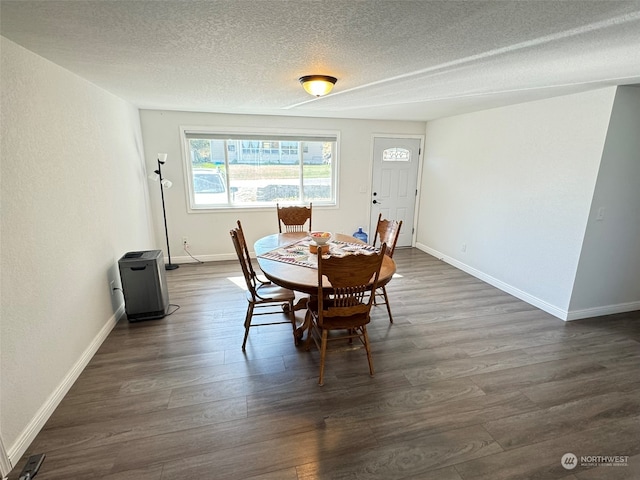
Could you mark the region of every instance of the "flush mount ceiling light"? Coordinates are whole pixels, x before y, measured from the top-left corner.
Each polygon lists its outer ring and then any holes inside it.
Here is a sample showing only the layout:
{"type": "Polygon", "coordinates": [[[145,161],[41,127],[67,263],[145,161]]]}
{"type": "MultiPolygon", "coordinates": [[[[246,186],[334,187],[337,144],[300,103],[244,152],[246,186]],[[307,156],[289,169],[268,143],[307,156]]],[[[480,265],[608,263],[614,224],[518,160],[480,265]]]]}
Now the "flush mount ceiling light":
{"type": "Polygon", "coordinates": [[[306,92],[314,96],[319,97],[328,94],[332,90],[334,85],[338,80],[334,77],[323,75],[308,75],[300,78],[299,80],[306,92]]]}

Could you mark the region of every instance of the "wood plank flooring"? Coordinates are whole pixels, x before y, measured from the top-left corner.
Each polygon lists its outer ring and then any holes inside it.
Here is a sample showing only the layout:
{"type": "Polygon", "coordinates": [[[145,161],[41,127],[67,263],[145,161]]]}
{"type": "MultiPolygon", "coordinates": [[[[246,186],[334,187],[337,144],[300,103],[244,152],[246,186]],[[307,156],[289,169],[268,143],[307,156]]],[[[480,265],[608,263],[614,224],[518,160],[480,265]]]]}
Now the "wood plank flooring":
{"type": "Polygon", "coordinates": [[[566,323],[415,249],[399,249],[395,256],[399,274],[388,287],[395,323],[390,325],[384,306],[375,308],[369,331],[376,375],[370,378],[363,349],[345,346],[328,353],[325,386],[317,386],[319,353],[294,346],[290,328],[285,325],[259,327],[250,332],[246,353],[241,351],[245,302],[238,262],[187,264],[167,273],[171,303],[181,307],[165,319],[134,323],[121,319],[9,477],[16,480],[29,454],[47,453],[37,480],[80,479],[125,480],[222,479],[251,480],[378,479],[498,480],[515,479],[640,479],[640,311],[566,323]],[[580,456],[607,455],[629,456],[627,466],[581,466],[567,471],[559,460],[567,452],[580,456]]]}

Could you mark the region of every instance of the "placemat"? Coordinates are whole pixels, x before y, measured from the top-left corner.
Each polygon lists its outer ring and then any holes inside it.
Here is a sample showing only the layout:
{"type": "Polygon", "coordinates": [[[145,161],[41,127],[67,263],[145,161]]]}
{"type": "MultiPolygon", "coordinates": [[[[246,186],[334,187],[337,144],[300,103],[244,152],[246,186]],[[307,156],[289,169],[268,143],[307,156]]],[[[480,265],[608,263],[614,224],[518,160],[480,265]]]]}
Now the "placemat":
{"type": "MultiPolygon", "coordinates": [[[[317,255],[310,253],[309,246],[312,241],[311,236],[287,245],[282,246],[258,256],[268,259],[317,269],[317,255]]],[[[343,257],[347,255],[360,254],[370,255],[379,251],[378,249],[370,245],[365,244],[336,241],[332,240],[326,244],[330,247],[328,256],[339,257],[343,257]]],[[[323,258],[327,257],[326,253],[323,258]]]]}

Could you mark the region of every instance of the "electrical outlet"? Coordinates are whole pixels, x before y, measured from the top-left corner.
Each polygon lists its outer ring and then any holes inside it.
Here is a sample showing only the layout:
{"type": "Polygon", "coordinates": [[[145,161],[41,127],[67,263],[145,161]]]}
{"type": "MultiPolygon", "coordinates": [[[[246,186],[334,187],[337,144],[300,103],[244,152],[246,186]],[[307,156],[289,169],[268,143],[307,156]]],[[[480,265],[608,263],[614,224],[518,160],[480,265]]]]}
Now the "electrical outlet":
{"type": "Polygon", "coordinates": [[[110,282],[110,291],[112,296],[114,295],[115,287],[115,281],[113,280],[111,281],[110,282]]]}
{"type": "Polygon", "coordinates": [[[461,246],[461,252],[466,252],[467,246],[466,242],[465,244],[464,242],[461,246]]]}
{"type": "Polygon", "coordinates": [[[186,237],[182,237],[182,242],[183,248],[188,248],[189,246],[188,237],[184,236],[186,237]]]}

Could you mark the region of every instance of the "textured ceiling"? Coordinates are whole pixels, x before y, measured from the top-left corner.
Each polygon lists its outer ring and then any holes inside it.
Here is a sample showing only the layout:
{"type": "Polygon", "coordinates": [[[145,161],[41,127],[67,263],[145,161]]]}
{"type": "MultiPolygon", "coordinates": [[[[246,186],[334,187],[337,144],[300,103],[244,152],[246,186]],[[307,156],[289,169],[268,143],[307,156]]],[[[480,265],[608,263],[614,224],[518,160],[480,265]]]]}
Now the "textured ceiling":
{"type": "Polygon", "coordinates": [[[628,1],[545,0],[523,1],[277,0],[145,1],[141,0],[1,1],[0,6],[0,34],[141,108],[326,117],[423,120],[612,85],[640,83],[640,0],[628,1]],[[332,95],[316,99],[305,93],[296,79],[306,74],[330,74],[339,78],[332,95]]]}

